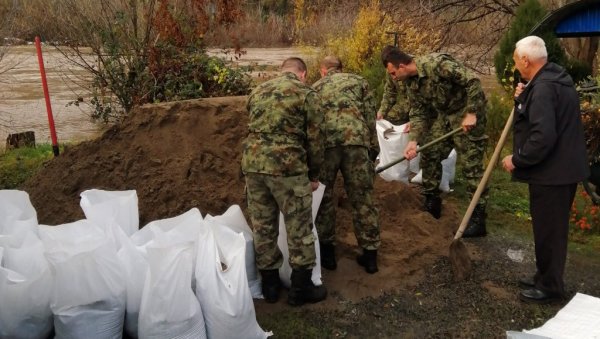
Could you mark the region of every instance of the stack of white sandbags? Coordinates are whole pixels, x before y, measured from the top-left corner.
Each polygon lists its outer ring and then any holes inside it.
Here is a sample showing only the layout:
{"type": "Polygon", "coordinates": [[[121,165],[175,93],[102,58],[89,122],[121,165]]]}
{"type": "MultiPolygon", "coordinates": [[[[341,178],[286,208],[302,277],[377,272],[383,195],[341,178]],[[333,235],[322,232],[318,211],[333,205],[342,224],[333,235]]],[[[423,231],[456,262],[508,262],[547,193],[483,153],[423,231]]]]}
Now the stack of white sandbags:
{"type": "Polygon", "coordinates": [[[81,205],[87,219],[58,226],[38,226],[36,214],[25,191],[0,191],[0,303],[0,337],[23,338],[46,338],[54,330],[57,338],[122,338],[124,328],[130,337],[151,338],[207,338],[232,337],[265,338],[270,334],[263,331],[256,321],[252,296],[261,297],[259,276],[255,264],[251,231],[239,207],[234,205],[222,216],[209,216],[204,221],[199,210],[195,208],[177,217],[153,221],[140,230],[136,191],[115,192],[96,190],[81,192],[81,205]]]}
{"type": "Polygon", "coordinates": [[[0,338],[47,338],[51,333],[53,326],[52,312],[50,306],[50,302],[53,280],[48,262],[44,255],[44,247],[38,235],[38,226],[37,215],[30,201],[27,193],[14,190],[0,190],[0,338]]]}

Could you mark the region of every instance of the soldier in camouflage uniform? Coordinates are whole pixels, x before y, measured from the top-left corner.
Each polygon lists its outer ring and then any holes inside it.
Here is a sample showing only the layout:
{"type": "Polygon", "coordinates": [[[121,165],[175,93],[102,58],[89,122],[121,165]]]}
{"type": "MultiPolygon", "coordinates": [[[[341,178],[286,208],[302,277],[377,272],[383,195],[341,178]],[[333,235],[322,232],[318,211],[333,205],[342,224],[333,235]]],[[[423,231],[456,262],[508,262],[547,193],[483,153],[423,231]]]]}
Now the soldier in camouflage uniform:
{"type": "MultiPolygon", "coordinates": [[[[416,156],[417,144],[423,144],[448,132],[457,126],[462,126],[466,134],[457,135],[452,139],[439,143],[421,154],[421,166],[423,170],[423,185],[425,197],[425,209],[438,219],[441,214],[441,201],[438,188],[442,173],[440,163],[456,145],[467,182],[467,191],[472,197],[483,175],[483,156],[487,139],[485,132],[486,115],[485,117],[486,99],[479,79],[463,65],[446,54],[436,53],[414,58],[396,49],[388,53],[382,61],[388,72],[395,80],[400,80],[405,83],[411,108],[409,117],[411,125],[408,144],[403,154],[410,160],[416,156]]],[[[486,232],[485,223],[485,212],[487,192],[484,191],[464,233],[463,237],[485,236],[486,232]]]]}
{"type": "Polygon", "coordinates": [[[386,118],[385,119],[396,125],[401,125],[409,121],[409,116],[410,108],[407,96],[405,95],[406,90],[404,82],[397,80],[395,80],[387,73],[384,84],[383,95],[380,107],[377,113],[377,120],[386,118]]]}
{"type": "Polygon", "coordinates": [[[295,306],[308,302],[316,302],[326,299],[327,289],[323,286],[315,286],[311,280],[312,269],[315,264],[315,240],[312,231],[312,191],[319,186],[319,173],[324,153],[323,142],[321,102],[316,92],[304,83],[307,74],[305,62],[298,58],[289,58],[282,64],[282,75],[259,85],[250,94],[247,104],[249,115],[249,133],[243,145],[241,166],[246,178],[248,210],[253,227],[256,262],[262,277],[262,291],[266,301],[272,303],[278,301],[280,286],[278,270],[282,264],[282,254],[277,245],[279,210],[284,214],[289,252],[289,263],[292,268],[291,285],[288,295],[288,303],[295,306]]]}
{"type": "Polygon", "coordinates": [[[333,191],[338,171],[342,173],[345,189],[352,206],[354,230],[359,246],[363,248],[363,254],[357,257],[358,263],[363,266],[368,273],[374,273],[378,271],[376,259],[380,240],[378,213],[374,205],[373,197],[374,169],[371,161],[378,153],[378,144],[375,128],[375,104],[374,99],[368,88],[368,82],[360,76],[342,72],[342,65],[338,57],[328,56],[322,61],[320,69],[322,78],[313,85],[323,101],[325,138],[325,160],[321,173],[321,180],[326,187],[316,220],[321,252],[321,266],[334,271],[336,267],[334,243],[336,220],[333,191]]]}

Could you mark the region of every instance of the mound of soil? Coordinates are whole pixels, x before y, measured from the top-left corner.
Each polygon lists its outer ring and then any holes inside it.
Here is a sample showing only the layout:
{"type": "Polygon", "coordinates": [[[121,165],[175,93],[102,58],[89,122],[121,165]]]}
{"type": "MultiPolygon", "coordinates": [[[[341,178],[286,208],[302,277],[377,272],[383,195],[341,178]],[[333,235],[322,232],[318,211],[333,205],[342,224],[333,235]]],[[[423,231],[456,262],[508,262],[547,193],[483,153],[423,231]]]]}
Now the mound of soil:
{"type": "MultiPolygon", "coordinates": [[[[124,190],[136,189],[139,200],[140,225],[159,219],[174,217],[194,207],[199,208],[202,213],[221,214],[231,205],[239,204],[245,212],[244,180],[240,170],[241,144],[247,133],[247,113],[245,107],[245,96],[194,100],[142,106],[123,122],[114,126],[99,138],[66,149],[63,154],[49,162],[44,169],[26,183],[23,189],[28,192],[37,211],[39,223],[53,225],[74,221],[84,217],[79,205],[79,194],[86,189],[124,190]]],[[[442,256],[446,256],[452,236],[460,221],[460,217],[452,205],[445,204],[442,218],[437,220],[421,210],[422,202],[416,188],[397,182],[386,182],[377,177],[375,189],[376,203],[380,213],[382,245],[379,254],[380,273],[369,275],[354,261],[359,251],[353,231],[350,205],[344,195],[340,179],[336,185],[338,199],[337,238],[338,269],[333,272],[324,271],[324,280],[332,297],[324,305],[343,299],[352,300],[376,296],[395,289],[415,285],[422,279],[424,271],[442,256]]]]}

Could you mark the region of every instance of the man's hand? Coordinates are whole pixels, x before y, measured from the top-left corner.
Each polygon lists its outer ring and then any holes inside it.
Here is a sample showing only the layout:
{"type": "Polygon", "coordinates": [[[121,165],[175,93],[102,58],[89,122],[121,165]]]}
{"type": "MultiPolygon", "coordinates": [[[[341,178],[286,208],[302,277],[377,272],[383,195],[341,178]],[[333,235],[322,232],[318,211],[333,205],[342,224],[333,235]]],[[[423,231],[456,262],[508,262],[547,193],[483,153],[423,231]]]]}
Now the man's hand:
{"type": "Polygon", "coordinates": [[[410,126],[411,128],[410,122],[407,122],[405,125],[405,127],[403,131],[403,133],[409,133],[410,131],[410,126]]]}
{"type": "Polygon", "coordinates": [[[525,84],[521,83],[518,83],[516,88],[515,89],[514,97],[517,98],[523,91],[525,87],[525,84]]]}
{"type": "Polygon", "coordinates": [[[467,132],[474,128],[476,124],[477,120],[476,114],[472,113],[466,113],[466,114],[462,121],[461,125],[463,129],[464,132],[467,132]]]}
{"type": "Polygon", "coordinates": [[[411,160],[417,156],[417,142],[415,141],[409,141],[404,151],[404,156],[407,158],[405,159],[411,160]]]}
{"type": "Polygon", "coordinates": [[[379,151],[377,149],[373,148],[369,148],[368,151],[368,156],[371,161],[374,162],[377,160],[377,155],[378,157],[379,151]]]}
{"type": "Polygon", "coordinates": [[[318,188],[320,183],[318,182],[320,181],[312,181],[310,182],[311,190],[314,192],[318,188]]]}
{"type": "Polygon", "coordinates": [[[376,116],[376,120],[380,120],[384,118],[382,114],[379,112],[377,112],[376,116]]]}
{"type": "Polygon", "coordinates": [[[507,155],[502,161],[503,168],[508,172],[511,173],[515,168],[515,167],[512,161],[512,155],[507,155]]]}

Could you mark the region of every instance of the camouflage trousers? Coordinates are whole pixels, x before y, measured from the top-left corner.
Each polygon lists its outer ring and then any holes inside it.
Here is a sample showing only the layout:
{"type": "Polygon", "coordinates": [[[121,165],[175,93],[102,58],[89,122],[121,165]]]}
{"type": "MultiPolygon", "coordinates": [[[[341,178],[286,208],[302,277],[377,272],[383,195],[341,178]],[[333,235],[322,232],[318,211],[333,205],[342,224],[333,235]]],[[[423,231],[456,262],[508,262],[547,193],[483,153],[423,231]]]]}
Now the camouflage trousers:
{"type": "Polygon", "coordinates": [[[368,151],[366,147],[358,146],[339,146],[325,149],[325,160],[320,174],[321,182],[326,185],[324,194],[315,223],[319,237],[319,241],[334,243],[335,239],[336,212],[334,202],[334,186],[338,171],[341,171],[344,181],[344,187],[352,208],[354,232],[359,245],[363,248],[373,250],[378,249],[380,242],[380,232],[378,218],[378,212],[374,205],[373,197],[374,167],[368,156],[368,151]]]}
{"type": "Polygon", "coordinates": [[[312,192],[307,175],[285,177],[254,173],[246,173],[246,179],[248,210],[253,228],[254,245],[256,256],[257,269],[264,270],[278,269],[283,263],[282,254],[277,244],[279,232],[279,211],[283,213],[286,227],[290,266],[294,269],[312,268],[315,264],[315,240],[312,231],[312,192]]]}
{"type": "MultiPolygon", "coordinates": [[[[421,153],[420,165],[422,169],[423,185],[423,194],[439,194],[439,186],[442,175],[442,170],[441,161],[447,158],[453,147],[457,150],[458,160],[462,166],[461,170],[465,177],[466,181],[466,189],[471,199],[479,184],[484,172],[483,162],[483,158],[488,137],[485,134],[485,116],[482,117],[478,116],[477,124],[473,129],[466,134],[461,132],[448,139],[435,145],[421,153]]],[[[426,143],[447,133],[460,126],[463,117],[459,113],[447,116],[438,116],[431,126],[424,141],[426,143]]],[[[488,188],[485,188],[478,202],[486,205],[488,188]]]]}

